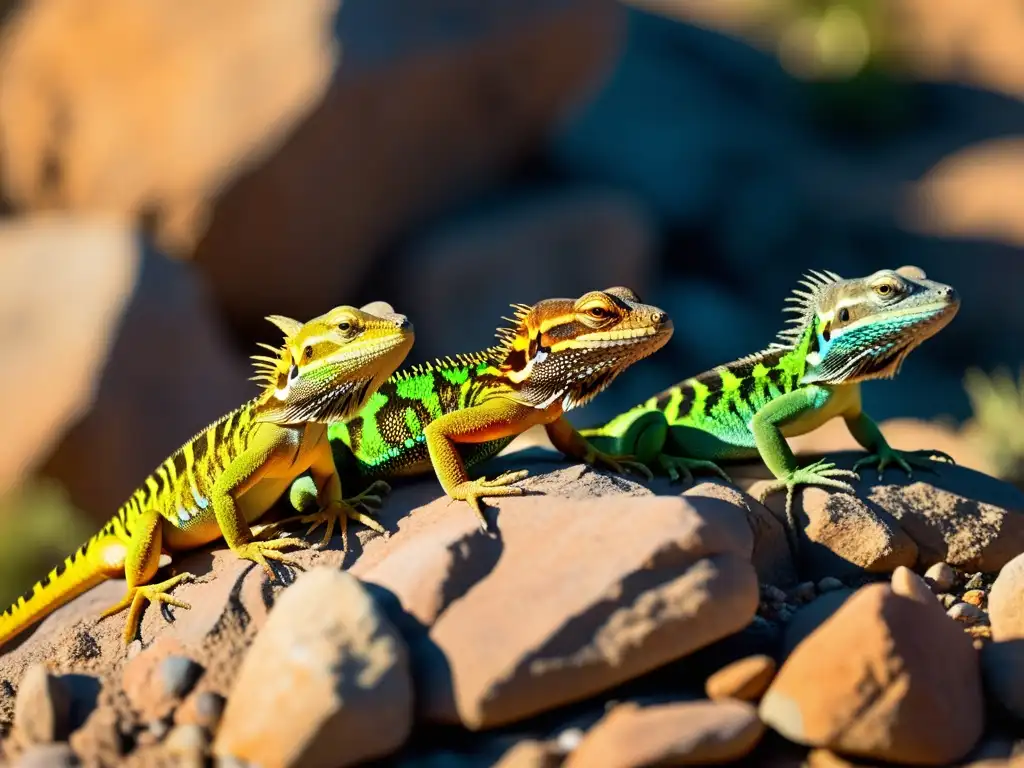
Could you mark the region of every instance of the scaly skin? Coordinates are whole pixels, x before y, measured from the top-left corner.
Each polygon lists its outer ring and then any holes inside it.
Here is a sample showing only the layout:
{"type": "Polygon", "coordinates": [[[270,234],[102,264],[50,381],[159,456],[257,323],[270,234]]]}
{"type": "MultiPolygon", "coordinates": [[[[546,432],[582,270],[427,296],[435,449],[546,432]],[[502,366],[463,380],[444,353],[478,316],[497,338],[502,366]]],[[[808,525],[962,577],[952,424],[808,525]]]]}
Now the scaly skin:
{"type": "Polygon", "coordinates": [[[203,546],[222,537],[237,556],[258,563],[272,576],[268,560],[291,562],[281,549],[305,544],[299,539],[256,540],[250,527],[280,497],[298,475],[310,471],[324,516],[330,519],[366,518],[344,501],[327,438],[327,422],[350,418],[401,363],[414,342],[411,324],[385,304],[374,303],[375,315],[343,305],[305,324],[278,315],[267,318],[286,334],[282,348],[267,347],[274,355],[255,357],[261,394],[204,429],[163,462],[99,532],[30,589],[0,616],[0,645],[68,601],[106,579],[123,577],[128,581],[125,597],[102,615],[107,616],[129,609],[124,634],[126,644],[135,637],[146,601],[190,607],[167,593],[175,586],[194,577],[186,572],[159,583],[150,583],[158,570],[162,551],[170,554],[203,546]]]}
{"type": "Polygon", "coordinates": [[[938,451],[902,453],[889,446],[874,421],[861,408],[860,382],[895,376],[908,353],[944,327],[955,316],[960,302],[952,288],[926,279],[921,269],[909,266],[896,270],[882,270],[864,278],[844,280],[833,273],[812,273],[790,299],[794,325],[778,335],[781,341],[760,352],[683,381],[599,427],[581,431],[588,441],[603,450],[627,453],[673,479],[692,479],[692,471],[714,472],[728,479],[716,462],[760,456],[777,480],[765,487],[760,500],[781,489],[787,490],[786,508],[792,547],[796,549],[796,526],[792,511],[792,492],[797,485],[814,485],[854,492],[842,478],[858,478],[858,473],[839,469],[825,460],[800,468],[785,438],[810,432],[832,417],[842,416],[855,439],[871,453],[853,467],[875,465],[879,473],[892,464],[910,474],[912,466],[931,467],[930,458],[952,459],[938,451]]]}
{"type": "MultiPolygon", "coordinates": [[[[427,473],[433,468],[447,496],[470,504],[486,531],[482,498],[520,495],[524,489],[510,485],[526,476],[526,471],[509,472],[492,479],[470,480],[466,469],[495,455],[526,429],[541,423],[555,447],[574,459],[620,472],[627,468],[650,476],[649,469],[625,456],[595,450],[562,416],[568,409],[587,403],[629,366],[663,346],[672,335],[672,323],[661,309],[643,304],[628,288],[612,288],[605,291],[593,291],[577,299],[550,299],[531,306],[515,305],[514,327],[498,330],[499,344],[484,351],[407,369],[392,377],[349,424],[331,424],[329,434],[339,472],[372,484],[358,500],[369,507],[381,503],[379,494],[388,490],[385,480],[427,473]]],[[[292,486],[292,504],[301,511],[312,501],[310,480],[303,477],[292,486]]],[[[317,525],[318,513],[297,518],[317,525]]]]}

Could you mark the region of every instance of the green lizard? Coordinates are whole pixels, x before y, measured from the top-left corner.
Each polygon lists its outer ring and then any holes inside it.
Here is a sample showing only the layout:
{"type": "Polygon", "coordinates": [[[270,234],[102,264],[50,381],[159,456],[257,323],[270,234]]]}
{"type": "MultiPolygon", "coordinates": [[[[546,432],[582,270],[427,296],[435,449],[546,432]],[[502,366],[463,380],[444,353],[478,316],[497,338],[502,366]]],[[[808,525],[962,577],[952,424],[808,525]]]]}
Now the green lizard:
{"type": "MultiPolygon", "coordinates": [[[[329,425],[328,434],[341,475],[370,484],[360,501],[371,505],[381,503],[378,494],[388,492],[387,479],[428,473],[432,467],[448,497],[469,502],[486,530],[481,498],[520,495],[524,489],[509,485],[527,476],[525,470],[504,473],[496,478],[471,480],[465,470],[499,453],[513,438],[532,426],[542,424],[555,447],[572,458],[620,472],[629,468],[651,477],[649,469],[624,457],[596,451],[563,416],[564,412],[587,403],[629,366],[665,345],[674,330],[666,312],[645,304],[629,289],[618,287],[588,293],[577,299],[549,299],[530,306],[516,304],[512,327],[498,330],[499,343],[485,350],[399,371],[377,391],[354,419],[329,425]]],[[[301,478],[292,486],[291,503],[301,512],[316,498],[310,478],[301,478]]],[[[323,519],[319,512],[297,518],[315,529],[323,519]]],[[[327,544],[329,531],[319,545],[327,544]]]]}
{"type": "Polygon", "coordinates": [[[794,552],[796,531],[791,496],[796,485],[816,485],[853,492],[852,486],[839,478],[858,478],[856,471],[843,470],[824,460],[800,467],[784,437],[807,433],[834,416],[842,416],[852,436],[872,454],[856,462],[854,470],[874,463],[880,473],[891,464],[911,473],[911,466],[929,467],[929,457],[951,460],[939,451],[900,452],[890,447],[873,420],[861,408],[860,382],[894,376],[910,352],[949,323],[959,309],[959,298],[951,287],[928,280],[920,268],[908,266],[895,270],[881,270],[865,278],[843,279],[831,272],[812,272],[788,300],[795,317],[769,348],[681,382],[597,428],[582,430],[582,434],[599,449],[626,453],[677,480],[682,475],[692,480],[691,470],[711,471],[729,479],[715,462],[760,456],[776,479],[764,488],[760,499],[785,488],[787,492],[786,512],[794,552]]]}
{"type": "Polygon", "coordinates": [[[159,568],[161,552],[173,553],[202,546],[222,537],[237,556],[257,563],[273,576],[268,560],[292,562],[280,549],[306,545],[294,537],[262,542],[254,537],[250,526],[286,491],[295,476],[310,470],[325,520],[341,520],[343,532],[348,516],[378,525],[342,499],[341,486],[326,437],[327,422],[347,419],[357,412],[403,360],[414,342],[413,330],[407,319],[381,302],[371,305],[376,315],[343,305],[305,324],[279,315],[267,318],[286,335],[281,348],[264,345],[274,355],[254,357],[261,393],[194,436],[157,468],[105,526],[0,615],[0,645],[79,594],[105,580],[123,576],[128,581],[125,597],[102,615],[107,616],[129,609],[124,635],[126,643],[134,639],[146,601],[162,602],[185,609],[190,606],[168,594],[173,587],[193,577],[187,572],[158,583],[150,583],[159,568]]]}

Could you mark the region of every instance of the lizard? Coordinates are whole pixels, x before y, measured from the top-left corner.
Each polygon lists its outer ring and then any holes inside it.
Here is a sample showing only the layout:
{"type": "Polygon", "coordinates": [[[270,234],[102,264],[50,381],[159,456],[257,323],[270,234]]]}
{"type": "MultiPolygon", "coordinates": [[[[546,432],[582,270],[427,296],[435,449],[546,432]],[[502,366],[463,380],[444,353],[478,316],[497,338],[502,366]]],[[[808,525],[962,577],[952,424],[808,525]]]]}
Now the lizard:
{"type": "Polygon", "coordinates": [[[262,344],[272,354],[253,356],[260,393],[200,431],[158,466],[99,531],[40,580],[0,616],[0,646],[77,595],[108,579],[125,577],[128,586],[124,598],[102,613],[103,618],[129,609],[123,637],[127,644],[134,638],[147,600],[187,609],[191,606],[169,594],[174,587],[195,577],[183,572],[158,583],[151,583],[161,564],[161,556],[200,547],[222,538],[238,557],[257,563],[273,578],[268,560],[295,564],[281,549],[306,546],[298,537],[260,541],[249,527],[282,496],[293,479],[309,469],[316,484],[318,498],[325,518],[341,520],[343,532],[349,516],[378,525],[343,498],[326,435],[328,422],[343,421],[358,412],[375,390],[398,368],[412,346],[414,334],[410,321],[382,302],[372,304],[375,314],[343,305],[305,323],[279,315],[266,317],[286,336],[280,347],[262,344]]]}
{"type": "MultiPolygon", "coordinates": [[[[583,294],[578,299],[545,299],[533,305],[513,304],[514,314],[496,334],[498,342],[484,350],[409,367],[393,375],[369,400],[366,406],[350,421],[332,423],[327,430],[340,473],[369,484],[360,499],[373,506],[390,490],[387,480],[434,472],[448,497],[469,503],[484,530],[490,530],[480,501],[485,498],[521,495],[524,489],[512,484],[527,476],[527,470],[510,471],[493,478],[470,479],[466,470],[496,455],[518,435],[534,425],[543,425],[554,447],[571,458],[620,473],[630,469],[651,478],[650,469],[629,459],[594,449],[563,415],[589,402],[629,366],[664,346],[674,329],[665,311],[643,303],[629,288],[615,287],[583,294]]],[[[292,484],[290,502],[301,513],[315,500],[315,487],[307,476],[292,484]]],[[[281,526],[299,521],[312,524],[307,534],[319,526],[323,515],[316,513],[281,520],[281,526]]],[[[329,534],[318,545],[326,545],[329,534]]]]}
{"type": "Polygon", "coordinates": [[[730,480],[717,461],[760,457],[775,478],[760,491],[761,503],[771,494],[786,489],[786,517],[791,548],[796,552],[796,527],[791,497],[797,485],[816,485],[853,493],[853,487],[845,479],[859,479],[858,469],[874,464],[879,474],[892,464],[910,475],[913,467],[930,468],[932,458],[953,461],[940,451],[901,452],[892,448],[862,406],[860,383],[895,377],[909,353],[948,324],[957,313],[960,301],[954,288],[928,279],[922,269],[907,265],[896,270],[884,269],[862,278],[844,279],[832,271],[810,271],[785,302],[793,315],[776,340],[763,350],[682,381],[599,426],[581,430],[581,434],[600,450],[623,452],[677,481],[682,477],[692,482],[692,471],[712,472],[730,480]],[[853,470],[843,470],[824,460],[800,467],[785,438],[804,434],[840,415],[856,441],[871,453],[855,463],[853,470]]]}

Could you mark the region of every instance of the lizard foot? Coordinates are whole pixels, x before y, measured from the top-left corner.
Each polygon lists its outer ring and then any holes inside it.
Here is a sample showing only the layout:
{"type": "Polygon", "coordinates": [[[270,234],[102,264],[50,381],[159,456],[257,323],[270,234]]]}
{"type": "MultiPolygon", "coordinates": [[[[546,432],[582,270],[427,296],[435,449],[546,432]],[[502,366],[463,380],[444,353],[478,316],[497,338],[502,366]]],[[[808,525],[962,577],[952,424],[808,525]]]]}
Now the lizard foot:
{"type": "Polygon", "coordinates": [[[659,467],[667,473],[671,482],[676,482],[683,478],[688,484],[694,482],[693,471],[706,471],[717,475],[731,484],[731,478],[713,461],[686,458],[659,453],[657,459],[659,467]]]}
{"type": "Polygon", "coordinates": [[[289,517],[259,528],[259,537],[264,538],[276,534],[279,530],[297,523],[311,524],[304,535],[308,536],[322,524],[327,526],[321,541],[314,548],[320,550],[326,547],[332,537],[335,524],[340,524],[342,536],[343,552],[348,552],[347,526],[348,520],[352,519],[362,523],[369,528],[381,534],[386,534],[386,530],[368,514],[381,506],[383,502],[382,496],[390,492],[390,487],[386,482],[379,480],[374,482],[363,491],[355,496],[334,504],[330,504],[314,513],[289,517]],[[367,513],[359,512],[360,507],[367,513]]]}
{"type": "MultiPolygon", "coordinates": [[[[366,492],[349,500],[332,503],[315,513],[298,517],[293,519],[303,523],[311,523],[305,535],[309,535],[323,523],[327,526],[321,541],[313,547],[319,550],[325,548],[332,537],[335,524],[339,524],[341,531],[343,552],[348,552],[348,520],[352,519],[362,523],[367,527],[381,534],[387,534],[382,525],[368,514],[359,511],[356,505],[364,505],[369,510],[371,504],[364,496],[366,492]]],[[[379,497],[367,493],[372,498],[377,499],[379,505],[379,497]]]]}
{"type": "Polygon", "coordinates": [[[785,511],[791,550],[795,556],[798,550],[797,524],[792,506],[794,488],[799,485],[810,485],[841,490],[852,494],[856,492],[852,485],[837,478],[844,477],[852,479],[859,479],[859,475],[853,471],[836,468],[834,463],[822,459],[805,467],[797,468],[786,477],[778,479],[768,484],[761,492],[758,501],[764,503],[768,495],[785,488],[787,494],[785,511]]]}
{"type": "Polygon", "coordinates": [[[518,496],[524,494],[524,489],[510,485],[528,476],[528,470],[519,470],[506,472],[492,479],[481,478],[462,482],[451,489],[448,494],[451,499],[465,501],[472,507],[480,522],[481,527],[485,532],[489,530],[488,523],[483,511],[481,500],[490,497],[501,497],[518,496]]]}
{"type": "Polygon", "coordinates": [[[274,560],[286,565],[297,565],[296,561],[278,550],[292,546],[300,548],[306,548],[307,544],[299,538],[282,538],[268,541],[258,540],[238,545],[232,549],[239,558],[249,560],[262,567],[269,578],[274,578],[274,574],[267,560],[274,560]]]}
{"type": "Polygon", "coordinates": [[[935,472],[933,464],[937,462],[955,464],[954,460],[947,454],[938,450],[899,451],[886,445],[876,453],[870,454],[854,463],[854,471],[863,466],[875,466],[880,481],[886,467],[893,465],[897,466],[905,471],[908,478],[912,476],[912,466],[931,472],[935,472]]]}
{"type": "Polygon", "coordinates": [[[606,469],[619,474],[624,474],[628,472],[634,472],[643,476],[648,480],[653,479],[653,474],[648,466],[638,461],[631,455],[622,455],[606,453],[591,446],[581,460],[589,465],[606,469]]]}
{"type": "Polygon", "coordinates": [[[182,582],[191,582],[195,575],[185,572],[157,584],[143,585],[130,588],[123,599],[102,613],[100,618],[105,618],[120,612],[126,608],[129,609],[123,636],[125,644],[131,643],[137,635],[143,609],[147,601],[155,603],[159,602],[186,610],[191,609],[190,605],[171,596],[168,592],[182,582]]]}
{"type": "Polygon", "coordinates": [[[349,498],[344,500],[345,503],[357,509],[361,507],[368,511],[379,509],[383,503],[383,497],[391,492],[391,488],[389,484],[382,480],[375,480],[365,489],[355,496],[349,498]]]}

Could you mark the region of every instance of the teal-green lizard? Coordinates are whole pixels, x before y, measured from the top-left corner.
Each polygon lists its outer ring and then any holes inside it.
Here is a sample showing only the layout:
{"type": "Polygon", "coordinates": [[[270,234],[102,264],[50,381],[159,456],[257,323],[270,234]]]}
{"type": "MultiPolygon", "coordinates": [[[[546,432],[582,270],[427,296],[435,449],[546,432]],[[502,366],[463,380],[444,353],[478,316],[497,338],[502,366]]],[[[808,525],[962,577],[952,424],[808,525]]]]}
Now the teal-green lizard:
{"type": "Polygon", "coordinates": [[[921,268],[906,266],[896,270],[882,270],[864,278],[844,279],[831,272],[811,272],[787,301],[794,317],[769,348],[679,383],[599,427],[581,432],[598,449],[629,455],[677,480],[681,474],[691,480],[691,470],[713,471],[729,479],[715,462],[760,456],[776,479],[763,490],[761,497],[786,488],[791,545],[795,547],[796,529],[792,511],[792,492],[797,485],[816,485],[853,492],[852,486],[840,478],[857,478],[856,471],[842,470],[823,460],[801,468],[784,438],[807,433],[834,416],[842,416],[853,437],[872,454],[858,461],[853,469],[874,464],[880,473],[891,464],[911,473],[911,465],[928,467],[930,458],[952,459],[938,451],[901,452],[891,448],[873,420],[862,410],[860,384],[868,380],[894,377],[911,351],[949,323],[959,309],[959,299],[953,288],[927,279],[921,268]]]}
{"type": "MultiPolygon", "coordinates": [[[[406,369],[392,376],[350,422],[330,424],[328,434],[340,474],[369,486],[359,498],[367,504],[380,504],[379,494],[388,491],[386,480],[434,471],[448,496],[470,503],[485,530],[487,525],[481,505],[482,498],[519,495],[524,489],[510,485],[526,476],[526,470],[509,472],[495,478],[470,480],[465,469],[496,455],[527,427],[542,424],[555,447],[572,458],[620,472],[629,468],[651,477],[648,469],[620,456],[598,451],[586,442],[562,414],[589,401],[611,383],[624,369],[665,345],[674,330],[665,311],[645,304],[629,289],[618,287],[588,293],[577,299],[547,299],[532,306],[516,305],[512,326],[497,331],[499,343],[485,350],[406,369]]],[[[292,485],[292,505],[304,511],[314,499],[310,479],[304,477],[292,485]]],[[[318,513],[298,518],[316,528],[323,517],[318,513]]]]}
{"type": "Polygon", "coordinates": [[[263,515],[301,473],[310,470],[323,519],[341,522],[343,533],[349,517],[380,527],[342,498],[342,488],[326,437],[327,422],[343,421],[357,412],[401,363],[414,342],[411,324],[380,301],[361,309],[341,306],[305,324],[279,315],[267,318],[285,333],[281,348],[264,345],[273,355],[254,357],[262,390],[258,396],[204,429],[158,466],[105,526],[0,615],[0,645],[73,598],[105,580],[122,577],[128,581],[125,597],[102,615],[106,616],[129,609],[124,636],[127,643],[134,638],[146,601],[158,601],[186,609],[190,606],[168,594],[170,589],[193,576],[185,572],[153,585],[162,553],[171,554],[202,546],[222,537],[237,556],[258,563],[272,576],[268,560],[292,562],[280,549],[305,545],[301,539],[288,538],[265,541],[254,537],[250,524],[263,515]]]}

